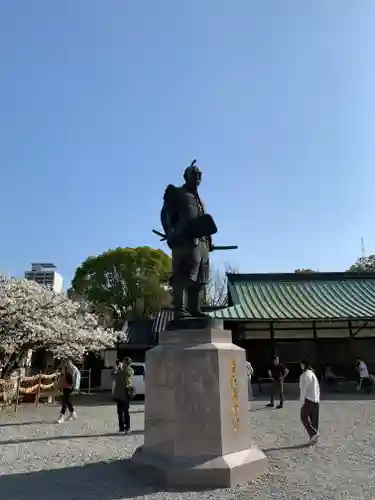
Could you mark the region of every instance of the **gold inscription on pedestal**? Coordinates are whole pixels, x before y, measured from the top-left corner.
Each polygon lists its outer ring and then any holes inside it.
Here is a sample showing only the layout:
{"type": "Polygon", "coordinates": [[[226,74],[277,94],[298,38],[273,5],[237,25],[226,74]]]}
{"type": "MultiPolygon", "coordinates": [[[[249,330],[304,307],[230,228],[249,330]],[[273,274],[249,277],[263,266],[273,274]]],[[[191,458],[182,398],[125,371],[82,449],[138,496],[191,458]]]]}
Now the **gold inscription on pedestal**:
{"type": "Polygon", "coordinates": [[[239,427],[239,413],[238,394],[237,371],[237,364],[235,359],[232,359],[231,366],[231,385],[232,407],[232,422],[233,430],[236,431],[239,427]]]}

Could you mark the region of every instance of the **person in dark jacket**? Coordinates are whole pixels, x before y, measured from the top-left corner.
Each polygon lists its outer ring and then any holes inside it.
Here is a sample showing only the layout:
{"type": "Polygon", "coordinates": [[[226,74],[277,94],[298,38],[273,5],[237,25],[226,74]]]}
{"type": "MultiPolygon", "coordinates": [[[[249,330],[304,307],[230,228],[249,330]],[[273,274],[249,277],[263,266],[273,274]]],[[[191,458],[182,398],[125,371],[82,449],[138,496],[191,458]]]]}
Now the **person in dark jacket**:
{"type": "Polygon", "coordinates": [[[274,399],[276,394],[279,393],[280,397],[280,404],[275,408],[279,409],[283,408],[284,402],[284,393],[283,389],[284,381],[290,371],[286,367],[281,364],[278,356],[275,356],[271,365],[268,371],[268,375],[272,383],[271,392],[270,403],[266,406],[274,408],[274,399]]]}
{"type": "Polygon", "coordinates": [[[122,362],[119,361],[113,373],[114,384],[113,391],[113,398],[116,402],[118,418],[119,432],[125,432],[127,435],[130,431],[130,414],[129,412],[131,399],[133,390],[132,383],[134,372],[130,365],[132,360],[129,358],[125,358],[122,362]]]}

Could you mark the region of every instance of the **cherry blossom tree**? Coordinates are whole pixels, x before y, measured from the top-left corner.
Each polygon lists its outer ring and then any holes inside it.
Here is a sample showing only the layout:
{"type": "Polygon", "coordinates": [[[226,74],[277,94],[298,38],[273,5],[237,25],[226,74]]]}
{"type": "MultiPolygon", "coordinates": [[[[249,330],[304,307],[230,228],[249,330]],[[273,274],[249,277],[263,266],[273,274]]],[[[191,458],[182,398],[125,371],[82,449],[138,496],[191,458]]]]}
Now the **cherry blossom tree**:
{"type": "MultiPolygon", "coordinates": [[[[68,358],[79,361],[88,351],[101,351],[105,349],[114,347],[117,337],[116,332],[102,327],[96,316],[83,310],[80,304],[71,300],[64,294],[58,294],[32,281],[4,277],[0,275],[0,348],[5,352],[12,355],[13,360],[22,358],[29,349],[38,349],[42,348],[52,353],[55,358],[68,358]]],[[[5,369],[2,376],[10,371],[5,369]]]]}

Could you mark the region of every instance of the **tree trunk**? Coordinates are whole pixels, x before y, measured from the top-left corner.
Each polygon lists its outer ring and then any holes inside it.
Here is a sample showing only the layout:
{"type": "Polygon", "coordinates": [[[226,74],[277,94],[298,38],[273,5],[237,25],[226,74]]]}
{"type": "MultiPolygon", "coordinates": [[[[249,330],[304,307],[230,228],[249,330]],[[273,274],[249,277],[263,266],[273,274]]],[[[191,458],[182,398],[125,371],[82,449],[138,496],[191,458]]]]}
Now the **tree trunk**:
{"type": "Polygon", "coordinates": [[[21,350],[20,352],[14,352],[11,356],[6,364],[2,370],[1,374],[1,378],[3,379],[7,377],[15,370],[22,367],[22,359],[25,354],[25,350],[21,350]]]}

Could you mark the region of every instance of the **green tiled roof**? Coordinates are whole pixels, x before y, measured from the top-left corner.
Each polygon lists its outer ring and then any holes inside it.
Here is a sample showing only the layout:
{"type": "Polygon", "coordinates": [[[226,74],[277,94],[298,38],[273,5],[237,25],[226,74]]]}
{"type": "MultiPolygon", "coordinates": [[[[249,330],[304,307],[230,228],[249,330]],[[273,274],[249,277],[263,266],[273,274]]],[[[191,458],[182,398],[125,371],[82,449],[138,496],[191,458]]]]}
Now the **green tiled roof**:
{"type": "Polygon", "coordinates": [[[228,274],[228,288],[231,306],[211,313],[212,316],[226,320],[280,320],[359,319],[375,319],[375,273],[358,274],[354,273],[324,273],[298,274],[228,274]]]}

